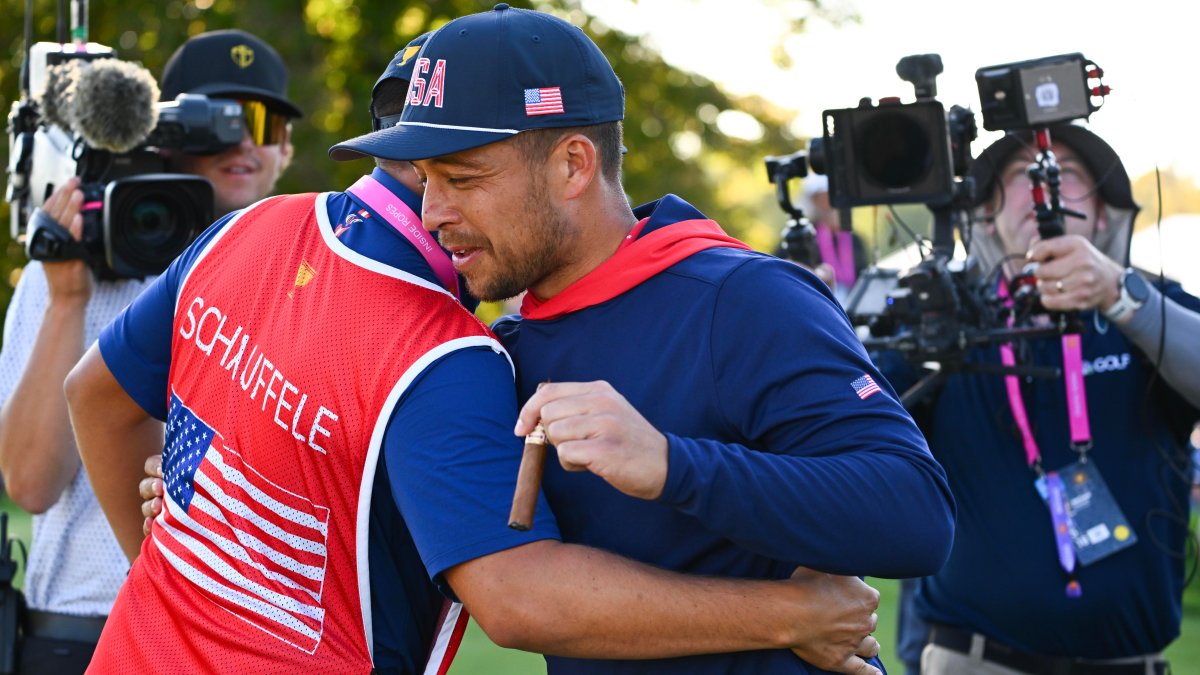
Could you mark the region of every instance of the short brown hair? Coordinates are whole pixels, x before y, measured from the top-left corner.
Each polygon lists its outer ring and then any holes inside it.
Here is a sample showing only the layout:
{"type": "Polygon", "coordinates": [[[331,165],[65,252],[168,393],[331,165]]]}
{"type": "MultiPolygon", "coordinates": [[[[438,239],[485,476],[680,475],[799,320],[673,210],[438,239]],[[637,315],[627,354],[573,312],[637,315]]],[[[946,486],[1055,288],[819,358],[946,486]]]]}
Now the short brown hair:
{"type": "Polygon", "coordinates": [[[597,148],[601,174],[606,180],[615,185],[619,185],[621,178],[622,146],[622,125],[620,120],[593,125],[573,127],[534,129],[521,132],[515,136],[515,142],[523,157],[531,165],[536,166],[545,162],[551,148],[564,137],[573,134],[581,134],[590,139],[597,148]]]}

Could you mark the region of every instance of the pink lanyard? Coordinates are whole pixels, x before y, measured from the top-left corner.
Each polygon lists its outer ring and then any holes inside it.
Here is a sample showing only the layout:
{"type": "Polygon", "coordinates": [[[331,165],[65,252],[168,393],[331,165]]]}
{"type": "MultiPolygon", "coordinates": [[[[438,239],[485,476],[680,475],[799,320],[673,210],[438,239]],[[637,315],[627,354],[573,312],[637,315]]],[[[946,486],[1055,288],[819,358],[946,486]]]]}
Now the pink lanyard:
{"type": "Polygon", "coordinates": [[[407,238],[424,257],[443,286],[458,298],[459,292],[457,275],[449,258],[437,243],[430,237],[421,224],[419,216],[370,174],[360,178],[347,192],[362,200],[369,208],[383,218],[400,233],[407,238]]]}
{"type": "MultiPolygon", "coordinates": [[[[1011,410],[1022,436],[1027,462],[1045,480],[1046,500],[1051,516],[1058,560],[1068,579],[1065,591],[1069,598],[1078,598],[1081,594],[1081,586],[1075,576],[1076,558],[1074,544],[1069,533],[1070,521],[1062,479],[1056,471],[1043,473],[1040,452],[1032,433],[1022,395],[1018,375],[1005,375],[1005,382],[1011,410]]],[[[1083,372],[1080,335],[1076,333],[1062,335],[1063,369],[1072,444],[1085,462],[1091,439],[1083,372]]],[[[999,346],[1002,363],[1011,368],[1017,364],[1011,343],[1003,343],[999,346]]],[[[1002,278],[997,294],[1011,306],[1007,285],[1002,278]]],[[[1011,315],[1007,324],[1012,327],[1011,315]]]]}
{"type": "MultiPolygon", "coordinates": [[[[1078,332],[1062,335],[1063,369],[1072,445],[1084,453],[1090,447],[1091,439],[1082,362],[1081,339],[1078,332]]],[[[1022,395],[1018,375],[1005,375],[1005,382],[1009,401],[1015,422],[1022,436],[1027,462],[1031,467],[1040,465],[1041,455],[1032,433],[1022,395]]],[[[1008,367],[1015,367],[1016,359],[1011,343],[1004,343],[999,346],[1002,363],[1008,367]]],[[[1002,280],[998,290],[999,297],[1009,300],[1007,286],[1002,280]]],[[[1013,323],[1010,316],[1009,327],[1013,323]]]]}

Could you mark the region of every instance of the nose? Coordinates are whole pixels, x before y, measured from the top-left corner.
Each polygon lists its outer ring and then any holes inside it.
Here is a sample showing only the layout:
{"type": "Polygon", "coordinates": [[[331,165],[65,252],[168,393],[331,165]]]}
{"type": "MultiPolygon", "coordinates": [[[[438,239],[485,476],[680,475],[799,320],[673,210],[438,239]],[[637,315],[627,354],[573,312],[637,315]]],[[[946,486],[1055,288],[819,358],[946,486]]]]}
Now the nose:
{"type": "Polygon", "coordinates": [[[244,150],[250,150],[255,149],[256,145],[252,138],[248,128],[244,128],[242,137],[238,147],[244,150]]]}
{"type": "Polygon", "coordinates": [[[436,232],[445,227],[458,222],[460,216],[449,198],[450,191],[446,189],[440,180],[434,176],[429,176],[426,181],[422,204],[422,223],[429,232],[436,232]]]}

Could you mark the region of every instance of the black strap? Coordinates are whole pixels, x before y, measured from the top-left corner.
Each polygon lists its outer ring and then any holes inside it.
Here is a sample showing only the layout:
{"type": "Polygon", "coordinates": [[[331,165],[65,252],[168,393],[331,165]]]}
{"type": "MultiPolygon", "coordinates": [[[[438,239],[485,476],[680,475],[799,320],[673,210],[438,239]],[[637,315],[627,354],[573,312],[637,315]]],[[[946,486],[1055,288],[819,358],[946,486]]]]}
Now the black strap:
{"type": "Polygon", "coordinates": [[[25,628],[30,636],[62,640],[91,643],[97,643],[104,627],[107,617],[89,617],[60,614],[29,609],[27,613],[25,628]]]}
{"type": "Polygon", "coordinates": [[[29,219],[26,235],[26,254],[30,259],[46,261],[58,261],[80,259],[91,262],[91,255],[85,245],[74,238],[68,230],[39,208],[34,210],[29,219]]]}

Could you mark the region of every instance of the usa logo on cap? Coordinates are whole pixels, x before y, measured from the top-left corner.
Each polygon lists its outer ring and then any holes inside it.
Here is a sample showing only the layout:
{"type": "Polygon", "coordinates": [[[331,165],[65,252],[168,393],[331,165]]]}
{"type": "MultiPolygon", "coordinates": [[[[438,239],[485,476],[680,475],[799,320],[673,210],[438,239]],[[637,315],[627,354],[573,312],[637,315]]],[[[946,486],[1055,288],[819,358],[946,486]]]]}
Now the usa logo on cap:
{"type": "Polygon", "coordinates": [[[564,111],[560,88],[555,86],[548,88],[532,88],[524,90],[525,114],[529,116],[563,113],[564,111]]]}

